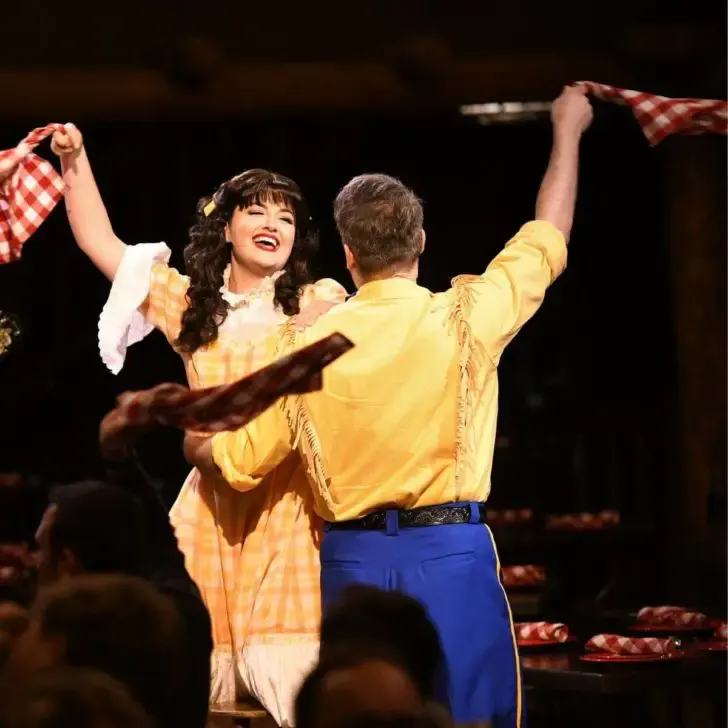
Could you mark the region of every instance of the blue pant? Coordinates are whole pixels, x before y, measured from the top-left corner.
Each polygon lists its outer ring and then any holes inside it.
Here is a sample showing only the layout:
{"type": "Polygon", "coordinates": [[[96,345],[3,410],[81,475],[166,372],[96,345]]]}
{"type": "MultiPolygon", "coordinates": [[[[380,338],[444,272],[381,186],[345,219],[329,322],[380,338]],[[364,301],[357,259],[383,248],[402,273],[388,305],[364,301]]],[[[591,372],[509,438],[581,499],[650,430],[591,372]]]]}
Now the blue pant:
{"type": "Polygon", "coordinates": [[[440,635],[446,662],[438,697],[449,708],[456,723],[491,721],[493,728],[521,728],[525,725],[519,662],[509,605],[499,577],[500,567],[490,528],[477,522],[477,504],[471,504],[472,523],[398,529],[395,511],[388,512],[388,530],[326,530],[321,550],[321,581],[324,612],[348,584],[360,583],[403,592],[419,600],[427,609],[440,635]]]}

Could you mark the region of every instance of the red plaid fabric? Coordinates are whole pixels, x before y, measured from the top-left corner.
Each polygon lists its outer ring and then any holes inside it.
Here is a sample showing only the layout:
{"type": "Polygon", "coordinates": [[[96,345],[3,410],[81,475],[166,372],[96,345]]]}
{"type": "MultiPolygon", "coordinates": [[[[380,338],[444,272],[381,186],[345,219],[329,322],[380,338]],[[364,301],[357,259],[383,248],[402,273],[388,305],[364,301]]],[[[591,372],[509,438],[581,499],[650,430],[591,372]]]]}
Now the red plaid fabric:
{"type": "Polygon", "coordinates": [[[0,264],[12,262],[20,257],[23,245],[48,216],[63,195],[64,185],[62,178],[49,162],[32,153],[32,149],[63,125],[51,124],[32,131],[15,149],[0,151],[0,264]]]}
{"type": "Polygon", "coordinates": [[[35,564],[35,560],[27,545],[28,544],[6,543],[0,545],[0,586],[12,584],[19,580],[31,570],[35,564]]]}
{"type": "Polygon", "coordinates": [[[513,587],[536,586],[544,584],[546,580],[546,572],[544,567],[535,565],[522,565],[518,566],[504,567],[502,570],[502,582],[505,587],[513,587]]]}
{"type": "Polygon", "coordinates": [[[162,384],[149,390],[126,393],[120,397],[114,415],[117,430],[144,429],[156,426],[177,427],[202,433],[212,433],[238,429],[254,419],[282,397],[294,394],[303,394],[319,390],[322,385],[322,370],[354,346],[351,342],[341,334],[332,335],[278,360],[255,373],[232,384],[191,391],[182,385],[162,384]]]}
{"type": "Polygon", "coordinates": [[[589,81],[579,82],[587,87],[593,96],[603,101],[611,102],[630,107],[650,144],[654,146],[669,136],[676,133],[687,134],[715,133],[726,134],[728,130],[728,102],[716,100],[683,98],[672,98],[610,86],[589,81]]]}
{"type": "Polygon", "coordinates": [[[698,627],[705,624],[709,619],[705,614],[689,610],[683,607],[669,606],[660,606],[658,607],[644,607],[638,613],[637,617],[638,621],[644,624],[672,626],[693,626],[698,627]]]}
{"type": "Polygon", "coordinates": [[[590,513],[566,514],[549,516],[546,520],[546,528],[557,530],[595,530],[615,526],[620,523],[620,513],[610,510],[606,510],[596,514],[590,513]]]}
{"type": "Polygon", "coordinates": [[[716,628],[714,634],[715,638],[719,640],[728,641],[728,622],[720,622],[716,628]]]}
{"type": "Polygon", "coordinates": [[[537,622],[529,623],[516,623],[515,628],[517,639],[526,641],[539,640],[547,642],[557,641],[558,642],[565,642],[569,636],[569,628],[564,624],[559,623],[537,622]]]}
{"type": "Polygon", "coordinates": [[[591,638],[585,645],[586,650],[592,652],[601,652],[626,655],[657,654],[667,654],[677,650],[677,642],[671,638],[639,638],[627,637],[611,634],[598,634],[591,638]]]}
{"type": "Polygon", "coordinates": [[[533,519],[533,509],[509,509],[507,510],[496,510],[488,511],[487,517],[490,525],[511,525],[527,523],[533,519]]]}

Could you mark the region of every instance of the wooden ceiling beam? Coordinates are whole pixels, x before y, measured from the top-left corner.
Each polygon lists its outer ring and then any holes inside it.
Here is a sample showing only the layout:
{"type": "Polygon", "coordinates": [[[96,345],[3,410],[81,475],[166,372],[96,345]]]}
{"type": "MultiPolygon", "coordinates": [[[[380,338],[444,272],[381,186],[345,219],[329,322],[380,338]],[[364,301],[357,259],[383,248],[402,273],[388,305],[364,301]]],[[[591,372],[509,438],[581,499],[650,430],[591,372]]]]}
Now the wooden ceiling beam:
{"type": "Polygon", "coordinates": [[[497,55],[488,59],[450,62],[433,74],[430,85],[411,86],[390,66],[375,63],[359,64],[317,63],[223,66],[199,90],[187,90],[158,71],[138,69],[83,70],[69,69],[23,70],[0,69],[0,117],[65,121],[76,118],[112,118],[185,117],[364,110],[402,112],[452,107],[460,104],[493,101],[547,100],[554,96],[562,85],[576,80],[587,79],[620,85],[628,84],[624,71],[612,60],[601,56],[549,54],[497,55]]]}

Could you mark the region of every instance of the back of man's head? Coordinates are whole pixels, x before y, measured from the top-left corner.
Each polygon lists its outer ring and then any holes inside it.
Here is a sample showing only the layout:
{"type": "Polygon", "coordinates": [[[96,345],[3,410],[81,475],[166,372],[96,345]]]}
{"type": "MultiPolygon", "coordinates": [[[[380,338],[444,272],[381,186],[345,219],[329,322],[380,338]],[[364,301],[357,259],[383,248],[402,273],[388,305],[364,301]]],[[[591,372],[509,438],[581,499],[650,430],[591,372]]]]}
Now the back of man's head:
{"type": "Polygon", "coordinates": [[[443,655],[441,644],[437,631],[423,606],[413,598],[402,593],[384,591],[370,586],[355,584],[348,587],[328,610],[322,621],[321,630],[321,653],[323,658],[332,650],[338,650],[341,645],[353,642],[368,642],[385,644],[398,655],[400,660],[415,679],[422,694],[429,700],[433,699],[438,671],[442,669],[443,655]]]}
{"type": "Polygon", "coordinates": [[[403,268],[412,268],[422,251],[424,242],[422,204],[413,192],[397,179],[383,174],[367,174],[353,178],[337,195],[334,205],[334,215],[338,231],[343,242],[349,249],[362,276],[371,277],[394,273],[403,268]]]}
{"type": "Polygon", "coordinates": [[[52,577],[62,559],[73,559],[74,571],[92,573],[122,573],[135,575],[142,573],[145,557],[145,513],[139,501],[121,488],[98,481],[86,481],[56,487],[50,494],[50,505],[37,536],[40,549],[42,577],[52,577]]]}
{"type": "Polygon", "coordinates": [[[299,728],[338,728],[359,717],[416,719],[425,715],[426,703],[414,679],[402,662],[399,655],[387,645],[376,642],[342,644],[322,655],[318,664],[303,682],[295,702],[295,725],[299,728]]]}
{"type": "Polygon", "coordinates": [[[30,679],[13,698],[2,717],[2,728],[100,728],[152,728],[152,721],[123,684],[111,677],[98,671],[63,667],[47,670],[30,679]]]}
{"type": "Polygon", "coordinates": [[[151,584],[137,577],[122,575],[85,575],[67,579],[41,591],[30,615],[39,642],[55,645],[58,656],[55,662],[77,667],[97,669],[114,677],[128,687],[135,698],[150,714],[160,726],[172,720],[180,687],[181,647],[184,641],[183,624],[174,604],[151,584]]]}

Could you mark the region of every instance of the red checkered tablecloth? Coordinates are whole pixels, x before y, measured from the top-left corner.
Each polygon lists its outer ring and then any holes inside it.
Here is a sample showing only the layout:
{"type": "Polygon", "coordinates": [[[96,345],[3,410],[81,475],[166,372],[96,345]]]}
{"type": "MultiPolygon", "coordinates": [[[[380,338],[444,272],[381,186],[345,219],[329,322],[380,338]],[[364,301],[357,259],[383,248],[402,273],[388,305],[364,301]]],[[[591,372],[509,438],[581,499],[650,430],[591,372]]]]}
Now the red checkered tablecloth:
{"type": "Polygon", "coordinates": [[[643,92],[615,87],[590,81],[581,82],[595,98],[629,107],[640,125],[650,144],[654,146],[672,134],[692,134],[713,133],[726,134],[728,130],[728,101],[688,98],[671,98],[643,92]]]}
{"type": "Polygon", "coordinates": [[[49,162],[37,156],[31,150],[63,125],[51,124],[34,130],[14,149],[0,151],[0,264],[15,261],[20,257],[23,245],[48,216],[63,195],[65,185],[60,175],[49,162]]]}

